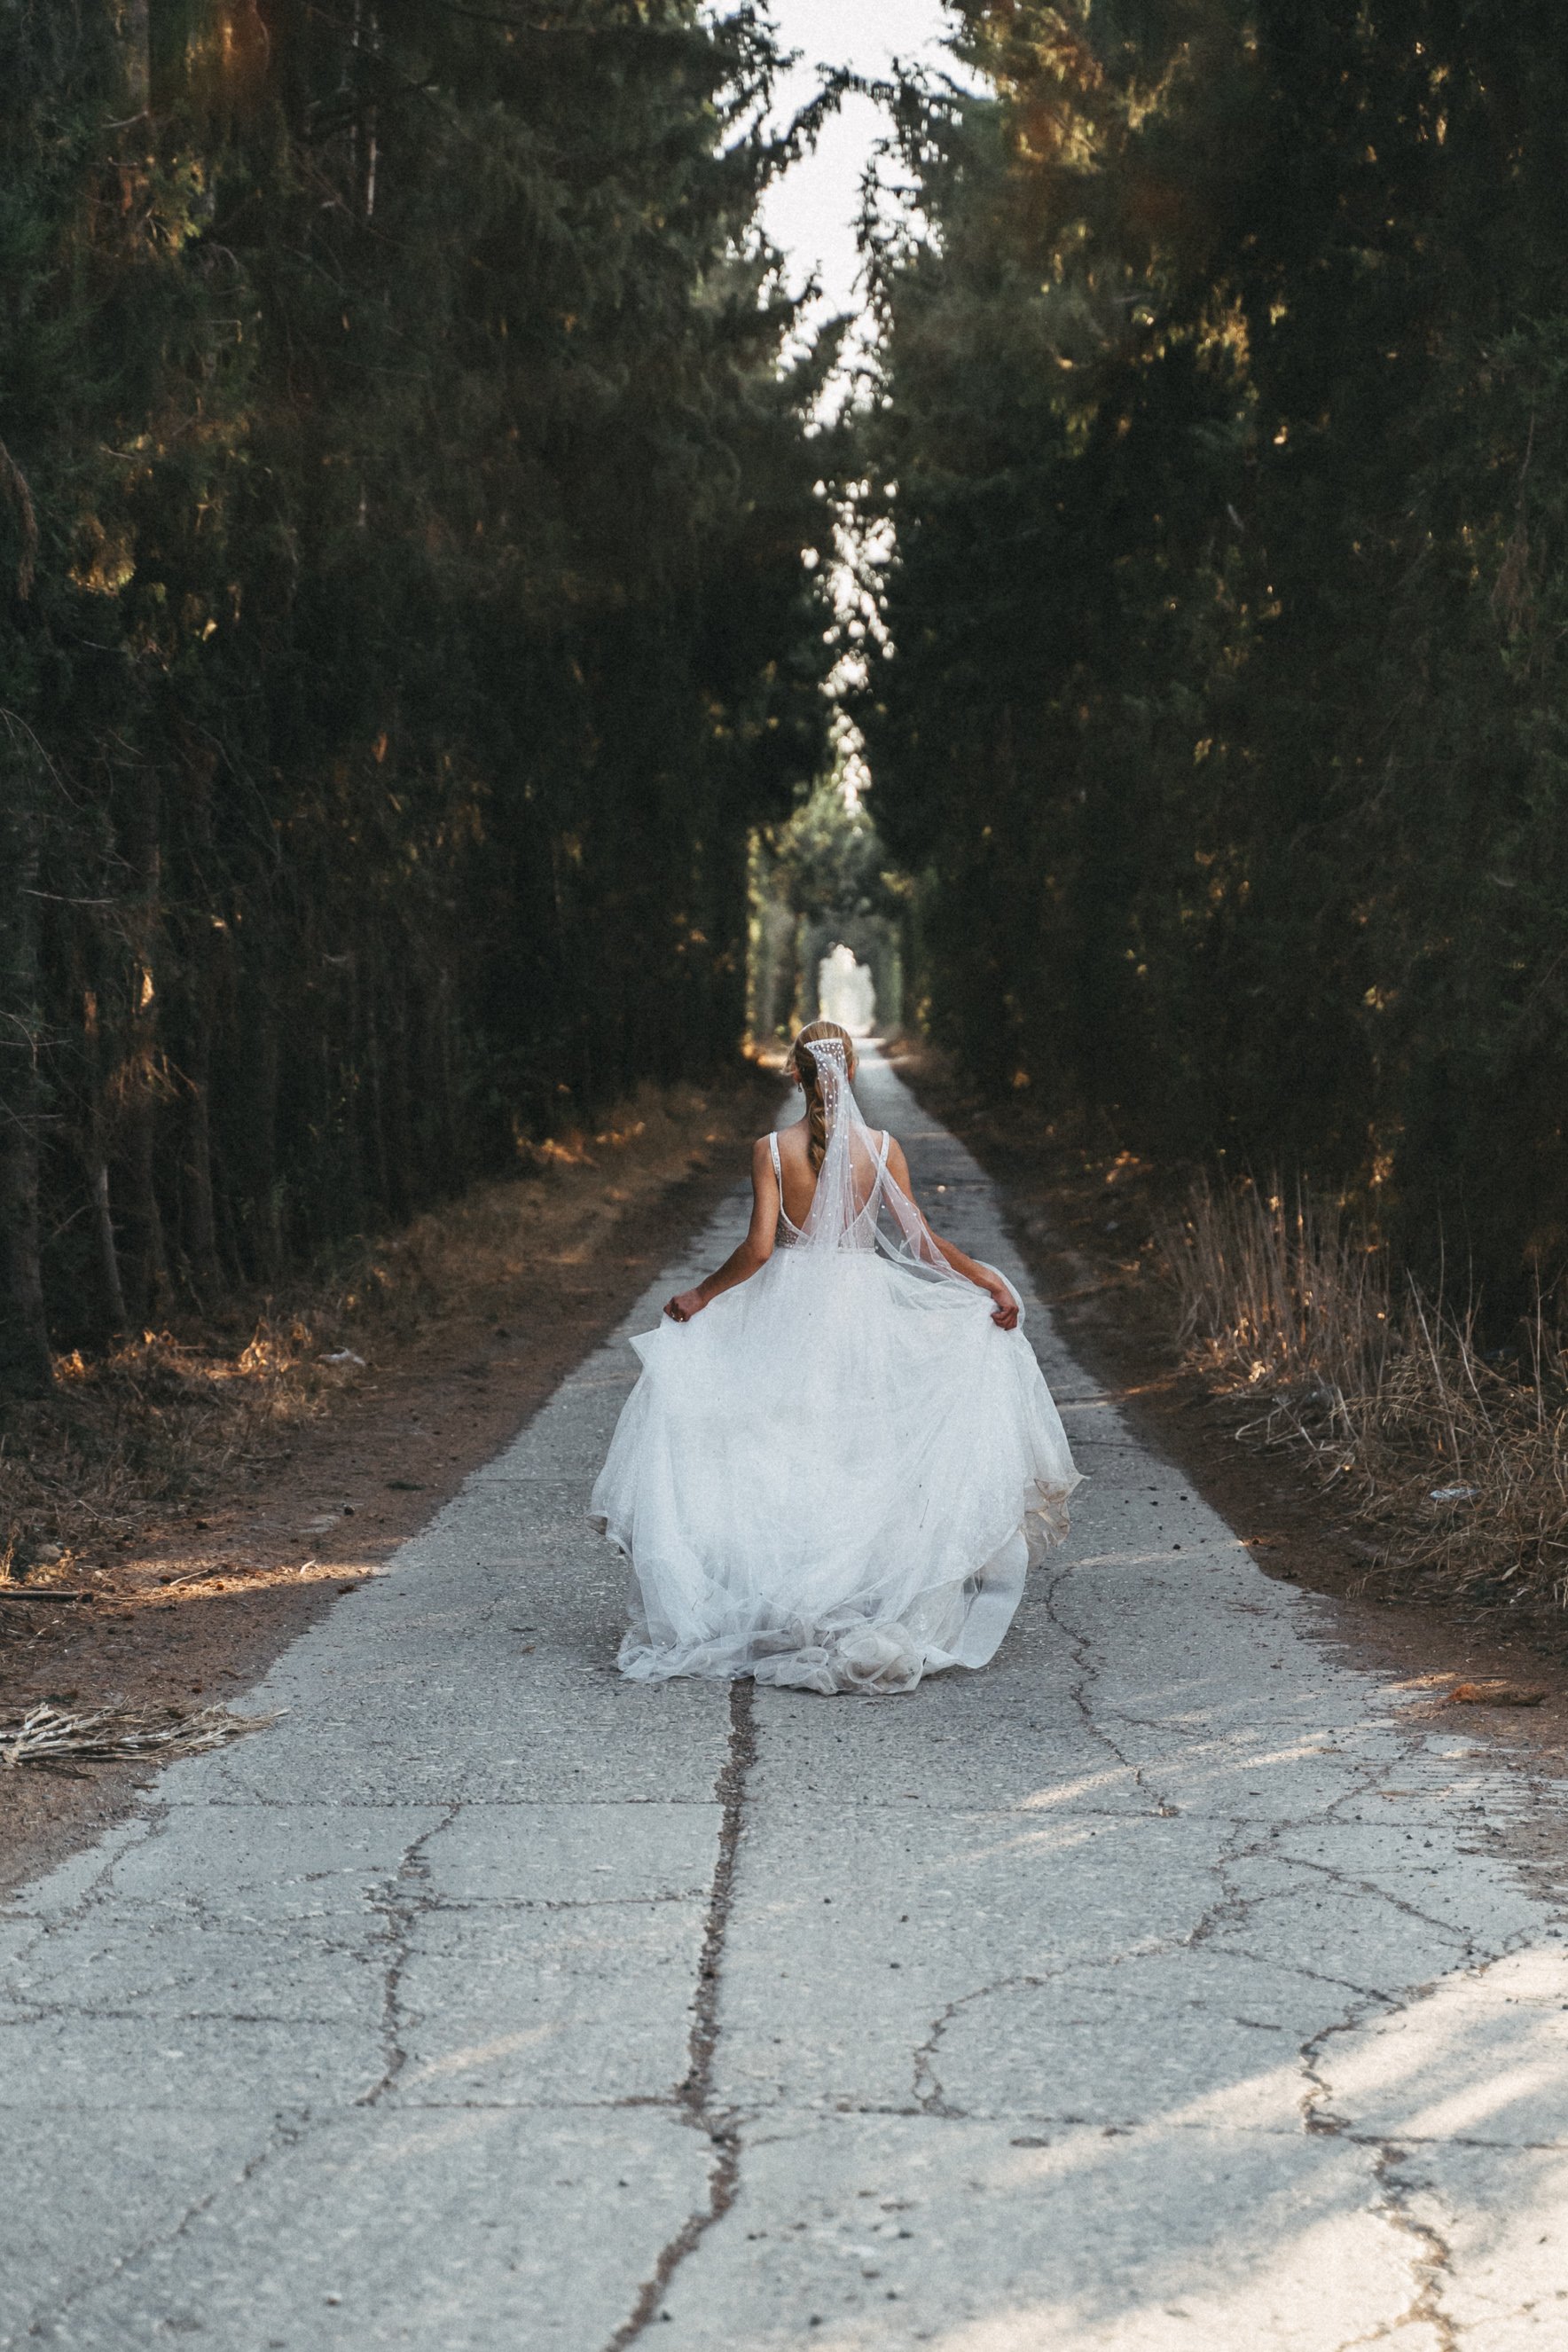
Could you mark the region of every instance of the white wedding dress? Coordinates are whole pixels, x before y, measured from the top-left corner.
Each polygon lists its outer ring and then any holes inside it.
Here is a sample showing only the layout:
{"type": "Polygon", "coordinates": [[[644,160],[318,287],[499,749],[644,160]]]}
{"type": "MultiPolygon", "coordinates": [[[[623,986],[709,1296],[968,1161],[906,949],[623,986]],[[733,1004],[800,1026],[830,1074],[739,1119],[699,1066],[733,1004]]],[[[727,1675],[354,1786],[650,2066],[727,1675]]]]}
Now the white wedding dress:
{"type": "Polygon", "coordinates": [[[682,1325],[668,1318],[631,1342],[643,1365],[591,1498],[594,1521],[633,1563],[641,1600],[618,1655],[622,1673],[638,1679],[742,1676],[826,1693],[909,1691],[928,1673],[989,1661],[1016,1612],[1028,1565],[1068,1531],[1068,1496],[1079,1482],[1058,1412],[1024,1331],[999,1328],[989,1296],[945,1265],[920,1213],[888,1171],[888,1139],[865,1128],[839,1052],[813,1045],[828,1123],[828,1147],[805,1227],[791,1226],[781,1207],[777,1246],[765,1266],[682,1325]]]}

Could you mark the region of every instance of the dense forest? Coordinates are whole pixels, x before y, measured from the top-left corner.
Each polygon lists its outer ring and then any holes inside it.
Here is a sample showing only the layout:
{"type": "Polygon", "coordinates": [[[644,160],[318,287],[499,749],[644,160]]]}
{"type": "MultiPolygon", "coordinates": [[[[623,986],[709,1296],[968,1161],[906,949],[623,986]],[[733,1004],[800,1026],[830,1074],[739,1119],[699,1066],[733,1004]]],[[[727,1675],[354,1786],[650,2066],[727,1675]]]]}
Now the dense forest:
{"type": "Polygon", "coordinates": [[[47,1384],[50,1353],[224,1297],[500,1166],[570,1097],[589,1109],[643,1075],[697,1075],[735,1049],[744,1021],[747,837],[787,812],[823,759],[820,443],[806,429],[827,352],[785,363],[796,310],[754,221],[761,193],[814,128],[765,129],[778,55],[765,19],[667,0],[8,0],[0,13],[0,1391],[47,1384]]]}
{"type": "Polygon", "coordinates": [[[992,1087],[1081,1106],[1121,1142],[1163,1158],[1293,1171],[1363,1202],[1415,1263],[1444,1251],[1506,1307],[1568,1243],[1568,53],[1547,0],[968,0],[954,12],[964,74],[900,86],[867,237],[875,333],[850,425],[824,425],[830,337],[802,360],[798,305],[756,224],[760,197],[816,125],[767,128],[781,58],[765,13],[664,0],[5,0],[0,153],[0,1389],[47,1384],[50,1353],[230,1297],[508,1163],[561,1109],[721,1062],[747,1020],[748,861],[773,1023],[823,913],[913,952],[910,996],[992,1087]],[[852,700],[882,849],[822,881],[815,832],[828,756],[835,517],[849,502],[873,619],[852,700]]]}
{"type": "Polygon", "coordinates": [[[1361,1200],[1416,1264],[1445,1251],[1502,1305],[1562,1264],[1568,1218],[1568,46],[1552,0],[1003,0],[962,9],[972,84],[904,89],[884,174],[909,207],[870,237],[880,332],[866,413],[866,543],[892,550],[868,569],[888,641],[861,697],[879,825],[896,854],[922,874],[931,1024],[998,1088],[1026,1086],[1095,1112],[1122,1142],[1161,1155],[1299,1172],[1361,1200]]]}

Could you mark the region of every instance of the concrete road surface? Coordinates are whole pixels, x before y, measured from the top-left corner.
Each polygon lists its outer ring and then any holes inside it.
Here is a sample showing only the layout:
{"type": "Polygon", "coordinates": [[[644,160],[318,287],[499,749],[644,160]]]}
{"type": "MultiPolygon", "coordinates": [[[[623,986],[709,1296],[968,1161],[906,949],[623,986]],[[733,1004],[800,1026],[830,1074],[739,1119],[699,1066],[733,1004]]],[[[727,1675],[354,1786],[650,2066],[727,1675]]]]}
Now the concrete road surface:
{"type": "MultiPolygon", "coordinates": [[[[274,1729],[166,1771],[139,1816],[0,1914],[0,2343],[133,2352],[185,2339],[220,2352],[613,2352],[643,2337],[667,2352],[939,2346],[945,2352],[1544,2351],[1568,2346],[1568,1964],[1549,1888],[1509,1858],[1558,1801],[1501,1748],[1433,1717],[1335,1643],[1330,1606],[1267,1579],[1179,1474],[1139,1445],[1031,1302],[1028,1323],[1087,1473],[1072,1544],[1037,1580],[994,1666],[881,1701],[616,1679],[622,1573],[583,1524],[586,1495],[634,1369],[621,1340],[601,1349],[370,1589],[345,1601],[284,1655],[253,1701],[286,1711],[274,1729]]],[[[867,1116],[901,1134],[936,1221],[1028,1288],[982,1171],[881,1067],[863,1086],[867,1116]]],[[[626,1327],[725,1253],[745,1214],[739,1192],[626,1327]]]]}

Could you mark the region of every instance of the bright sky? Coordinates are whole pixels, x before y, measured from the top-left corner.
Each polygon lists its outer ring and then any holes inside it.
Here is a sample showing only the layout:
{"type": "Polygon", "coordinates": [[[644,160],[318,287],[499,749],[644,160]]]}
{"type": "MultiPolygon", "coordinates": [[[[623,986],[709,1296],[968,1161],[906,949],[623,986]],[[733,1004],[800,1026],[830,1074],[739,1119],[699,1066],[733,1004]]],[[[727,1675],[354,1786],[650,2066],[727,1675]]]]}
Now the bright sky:
{"type": "MultiPolygon", "coordinates": [[[[789,258],[789,282],[797,292],[814,274],[822,285],[821,299],[801,322],[807,331],[830,316],[860,310],[857,233],[862,173],[888,123],[883,110],[867,99],[850,98],[829,121],[815,150],[773,188],[762,212],[764,230],[789,258]]],[[[955,62],[941,45],[952,18],[943,0],[770,0],[783,49],[801,52],[800,62],[776,91],[776,110],[786,121],[821,85],[820,67],[847,67],[870,79],[887,77],[895,60],[956,71],[955,62]]],[[[834,565],[835,596],[847,637],[836,675],[844,681],[863,668],[862,641],[875,622],[860,613],[850,563],[834,565]]],[[[858,734],[840,713],[837,738],[847,796],[856,802],[870,783],[858,734]]],[[[840,386],[847,389],[849,370],[841,369],[840,386]]]]}
{"type": "MultiPolygon", "coordinates": [[[[852,97],[828,123],[815,151],[773,190],[763,213],[765,229],[792,259],[791,280],[798,288],[815,269],[825,289],[820,316],[859,308],[855,289],[858,266],[855,236],[860,177],[874,143],[886,126],[880,110],[866,100],[852,97]]],[[[772,12],[785,51],[800,50],[802,61],[779,92],[779,110],[785,115],[808,98],[817,82],[816,66],[847,66],[870,78],[885,76],[895,58],[953,67],[940,39],[951,18],[942,0],[772,0],[772,12]]]]}

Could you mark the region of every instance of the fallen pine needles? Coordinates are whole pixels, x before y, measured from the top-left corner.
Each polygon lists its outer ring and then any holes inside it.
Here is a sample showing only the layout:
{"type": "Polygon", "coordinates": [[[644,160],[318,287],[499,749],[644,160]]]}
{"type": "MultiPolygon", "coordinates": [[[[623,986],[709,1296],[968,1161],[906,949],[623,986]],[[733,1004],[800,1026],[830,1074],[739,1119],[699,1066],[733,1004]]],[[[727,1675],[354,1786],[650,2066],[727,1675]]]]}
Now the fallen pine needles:
{"type": "Polygon", "coordinates": [[[516,1173],[482,1181],[405,1226],[347,1247],[284,1295],[238,1295],[211,1317],[188,1307],[174,1328],[132,1332],[97,1352],[74,1349],[57,1358],[51,1394],[0,1410],[0,1582],[8,1599],[38,1569],[68,1574],[90,1553],[139,1548],[156,1517],[249,1479],[286,1454],[304,1427],[335,1412],[385,1365],[404,1360],[424,1334],[476,1321],[526,1328],[560,1281],[614,1246],[626,1222],[655,1205],[704,1160],[694,1144],[742,1153],[775,1100],[773,1085],[746,1070],[708,1089],[646,1084],[592,1129],[571,1126],[542,1143],[519,1142],[516,1173]]]}

